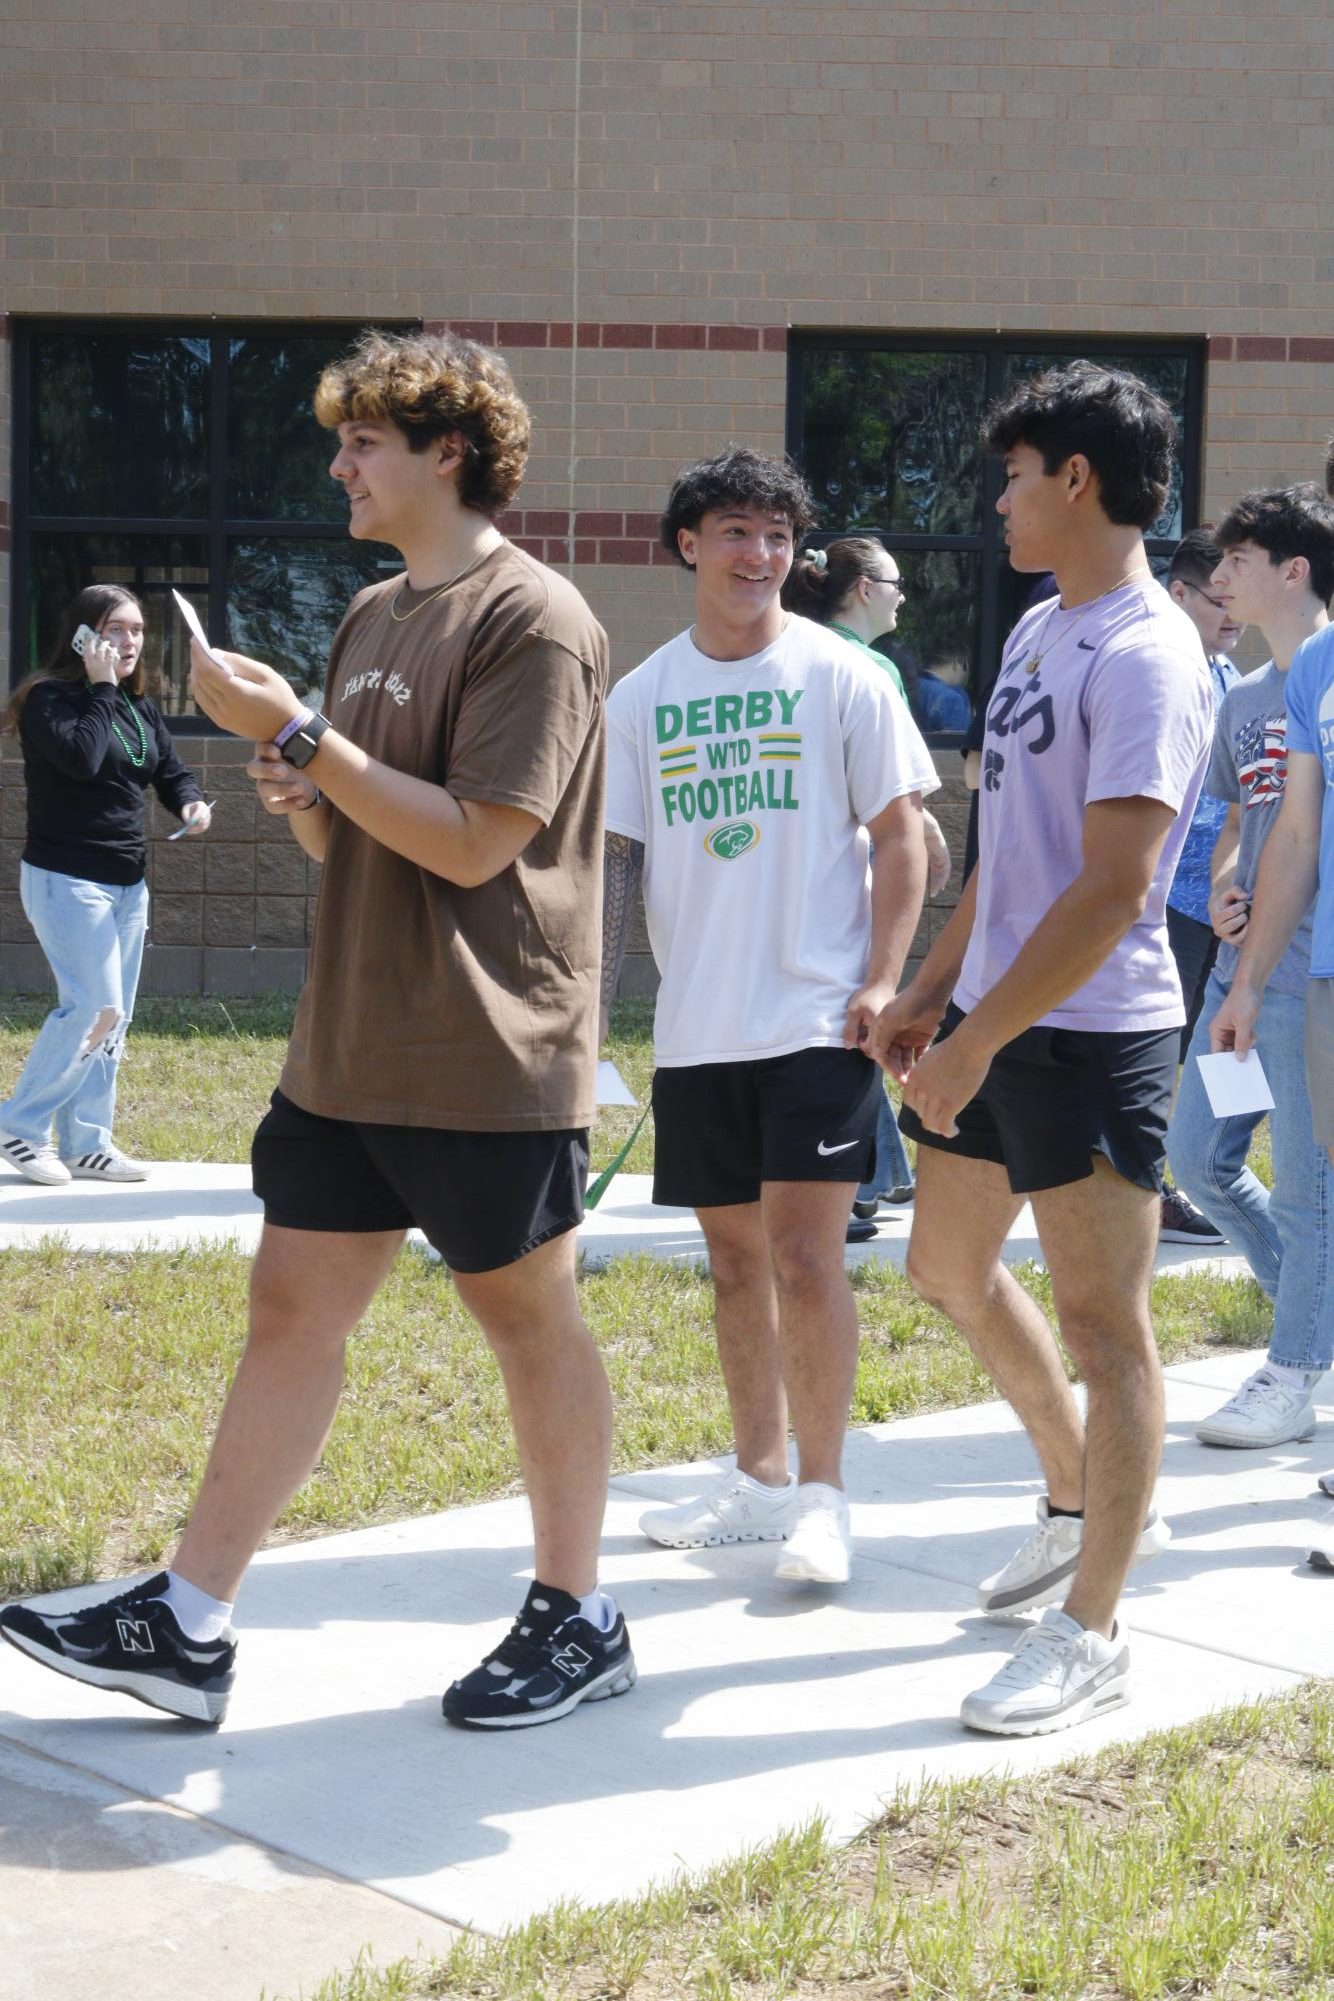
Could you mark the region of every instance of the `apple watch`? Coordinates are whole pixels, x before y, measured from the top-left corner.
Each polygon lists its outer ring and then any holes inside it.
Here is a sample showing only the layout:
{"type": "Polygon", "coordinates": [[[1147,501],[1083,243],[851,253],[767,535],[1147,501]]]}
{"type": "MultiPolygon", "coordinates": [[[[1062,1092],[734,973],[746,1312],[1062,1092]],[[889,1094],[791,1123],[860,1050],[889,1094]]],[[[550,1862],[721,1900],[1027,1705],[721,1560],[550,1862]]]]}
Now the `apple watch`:
{"type": "Polygon", "coordinates": [[[295,768],[303,768],[315,754],[321,737],[330,726],[326,717],[302,709],[278,734],[272,741],[283,759],[295,768]]]}

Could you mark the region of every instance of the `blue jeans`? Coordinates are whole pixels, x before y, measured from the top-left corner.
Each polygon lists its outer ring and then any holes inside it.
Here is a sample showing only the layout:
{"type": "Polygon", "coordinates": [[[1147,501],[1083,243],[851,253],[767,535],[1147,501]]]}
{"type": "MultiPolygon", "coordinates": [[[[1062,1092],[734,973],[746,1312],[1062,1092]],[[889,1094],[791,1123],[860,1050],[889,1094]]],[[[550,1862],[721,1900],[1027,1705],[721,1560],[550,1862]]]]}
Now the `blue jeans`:
{"type": "Polygon", "coordinates": [[[57,981],[58,1004],[41,1027],[10,1100],[0,1105],[0,1127],[37,1146],[46,1144],[54,1121],[57,1151],[67,1162],[110,1147],[119,1063],[134,1004],[146,937],[149,898],[146,882],[125,886],[108,885],[22,864],[20,870],[21,903],[57,981]]]}
{"type": "Polygon", "coordinates": [[[887,1192],[896,1187],[914,1187],[915,1179],[896,1121],[892,1102],[887,1091],[883,1091],[877,1119],[876,1140],[876,1161],[871,1179],[857,1189],[856,1200],[870,1201],[882,1192],[887,1192]]]}
{"type": "Polygon", "coordinates": [[[1269,1360],[1294,1369],[1327,1370],[1334,1361],[1334,1175],[1328,1155],[1315,1141],[1303,1059],[1304,997],[1266,991],[1257,1021],[1256,1045],[1276,1103],[1270,1117],[1274,1187],[1271,1194],[1245,1164],[1250,1141],[1264,1114],[1214,1119],[1195,1057],[1209,1052],[1209,1026],[1228,990],[1212,973],[1184,1071],[1167,1140],[1168,1156],[1178,1186],[1245,1255],[1256,1279],[1275,1305],[1269,1360]]]}

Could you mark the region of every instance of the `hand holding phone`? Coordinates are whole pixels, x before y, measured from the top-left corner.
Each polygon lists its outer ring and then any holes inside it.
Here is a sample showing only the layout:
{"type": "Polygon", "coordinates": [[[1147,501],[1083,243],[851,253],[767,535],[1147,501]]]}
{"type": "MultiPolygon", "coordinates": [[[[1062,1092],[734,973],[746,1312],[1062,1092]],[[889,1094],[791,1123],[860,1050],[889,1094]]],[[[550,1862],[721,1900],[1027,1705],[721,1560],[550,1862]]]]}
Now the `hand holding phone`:
{"type": "Polygon", "coordinates": [[[72,650],[83,659],[89,682],[95,684],[116,684],[118,657],[114,648],[102,639],[86,624],[80,624],[71,640],[72,650]]]}

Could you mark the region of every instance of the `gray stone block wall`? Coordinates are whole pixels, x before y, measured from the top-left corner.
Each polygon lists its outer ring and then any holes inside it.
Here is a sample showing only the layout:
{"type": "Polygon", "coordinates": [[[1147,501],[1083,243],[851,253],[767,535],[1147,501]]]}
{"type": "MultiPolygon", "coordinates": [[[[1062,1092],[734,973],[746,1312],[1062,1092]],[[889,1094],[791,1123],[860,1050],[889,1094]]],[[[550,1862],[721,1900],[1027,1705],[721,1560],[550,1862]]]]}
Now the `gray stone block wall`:
{"type": "MultiPolygon", "coordinates": [[[[179,754],[199,778],[207,798],[215,801],[213,823],[207,835],[168,841],[179,822],[148,794],[150,930],[140,991],[149,995],[244,994],[271,990],[296,991],[301,983],[320,869],[303,855],[283,820],[262,812],[244,768],[250,747],[231,737],[179,737],[179,754]]],[[[0,746],[0,991],[51,992],[50,972],[23,915],[18,892],[19,865],[25,830],[25,800],[21,756],[12,737],[0,746]]]]}

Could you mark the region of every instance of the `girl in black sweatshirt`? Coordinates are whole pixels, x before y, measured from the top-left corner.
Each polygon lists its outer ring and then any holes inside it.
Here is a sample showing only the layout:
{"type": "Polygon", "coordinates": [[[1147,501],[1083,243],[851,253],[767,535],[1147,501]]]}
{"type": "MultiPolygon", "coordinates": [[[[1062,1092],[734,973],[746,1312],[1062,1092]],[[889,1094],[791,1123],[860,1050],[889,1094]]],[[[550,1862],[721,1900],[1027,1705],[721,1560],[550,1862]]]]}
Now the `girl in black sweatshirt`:
{"type": "Polygon", "coordinates": [[[144,694],[142,606],[119,586],[93,585],[80,592],[65,611],[57,643],[46,664],[17,688],[4,719],[21,739],[27,787],[27,837],[19,872],[22,903],[57,983],[58,1003],[40,1030],[12,1096],[0,1106],[0,1158],[30,1180],[52,1186],[77,1178],[122,1182],[146,1179],[146,1168],[123,1155],[112,1139],[117,1070],[134,1004],[148,917],[144,793],[147,786],[194,831],[203,832],[211,817],[198,783],[177,756],[162,716],[144,694]],[[97,635],[80,656],[72,644],[80,625],[97,635]]]}

